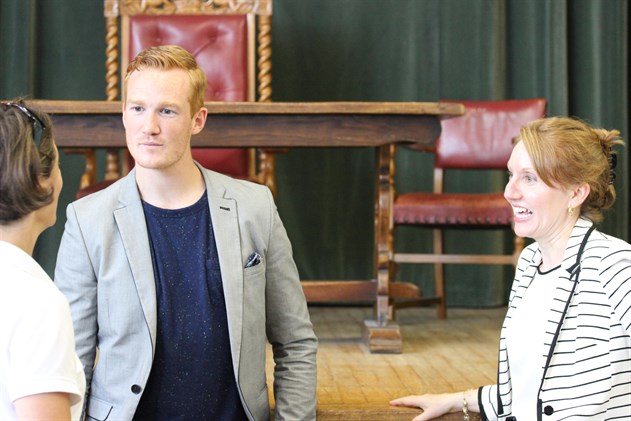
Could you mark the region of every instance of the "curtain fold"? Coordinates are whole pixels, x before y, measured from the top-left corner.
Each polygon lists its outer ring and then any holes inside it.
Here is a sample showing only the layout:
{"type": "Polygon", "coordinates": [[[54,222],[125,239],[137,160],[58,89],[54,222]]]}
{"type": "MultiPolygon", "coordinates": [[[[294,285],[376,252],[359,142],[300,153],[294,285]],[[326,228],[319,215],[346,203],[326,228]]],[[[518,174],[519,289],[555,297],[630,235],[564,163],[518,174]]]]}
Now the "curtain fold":
{"type": "Polygon", "coordinates": [[[36,40],[36,4],[34,0],[27,0],[19,2],[12,1],[0,3],[0,92],[5,93],[16,92],[15,96],[20,94],[31,93],[35,91],[36,76],[35,71],[37,47],[36,40]]]}
{"type": "MultiPolygon", "coordinates": [[[[272,25],[273,101],[436,101],[442,99],[474,100],[546,97],[549,115],[574,115],[600,127],[618,128],[629,145],[629,0],[528,0],[274,0],[272,25]]],[[[374,151],[361,149],[309,149],[293,149],[277,158],[278,207],[294,247],[295,258],[303,279],[370,279],[373,275],[373,235],[374,151]]],[[[0,98],[22,96],[51,99],[105,99],[105,28],[102,2],[15,0],[0,1],[0,98]]],[[[512,267],[450,266],[446,269],[449,306],[489,306],[505,304],[512,277],[512,267]]],[[[61,161],[65,184],[60,201],[57,224],[42,235],[36,249],[36,257],[51,275],[65,219],[65,207],[74,197],[84,161],[78,156],[62,154],[61,161]]],[[[616,184],[618,199],[602,226],[603,231],[628,240],[630,236],[629,173],[630,145],[621,149],[616,184]]],[[[400,148],[397,158],[397,190],[406,191],[418,188],[431,189],[432,156],[400,148]]],[[[484,243],[488,250],[508,250],[511,245],[507,235],[487,234],[482,239],[451,231],[445,241],[451,250],[475,248],[484,243]]],[[[415,282],[431,294],[432,266],[401,267],[398,278],[415,282]]],[[[430,247],[430,236],[411,229],[396,236],[400,249],[430,247]]],[[[501,190],[506,178],[477,173],[473,181],[501,190]]],[[[457,189],[465,187],[465,176],[458,174],[448,187],[457,189]]]]}

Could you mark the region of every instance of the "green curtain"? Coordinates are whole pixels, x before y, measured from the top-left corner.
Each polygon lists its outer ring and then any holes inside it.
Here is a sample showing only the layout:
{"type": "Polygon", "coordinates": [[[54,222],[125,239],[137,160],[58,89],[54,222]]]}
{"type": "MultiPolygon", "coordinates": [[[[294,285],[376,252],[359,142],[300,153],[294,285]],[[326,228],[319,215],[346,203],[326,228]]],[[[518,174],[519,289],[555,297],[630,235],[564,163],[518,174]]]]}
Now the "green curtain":
{"type": "MultiPolygon", "coordinates": [[[[619,129],[629,144],[629,1],[621,0],[273,0],[272,51],[273,101],[436,101],[442,99],[498,99],[546,97],[549,115],[575,115],[597,126],[619,129]]],[[[294,255],[303,279],[367,279],[373,277],[373,214],[374,152],[362,149],[305,149],[293,149],[277,159],[278,207],[294,246],[294,255]]],[[[0,98],[25,97],[53,99],[104,99],[104,23],[102,1],[47,0],[1,0],[0,5],[0,98]]],[[[512,277],[512,267],[450,266],[446,269],[449,306],[491,306],[504,304],[512,277]]],[[[49,273],[53,272],[56,252],[65,219],[65,205],[73,198],[82,166],[82,157],[63,154],[61,163],[65,182],[56,225],[44,233],[37,245],[36,257],[49,273]]],[[[621,148],[617,181],[618,201],[602,225],[602,230],[630,241],[630,216],[629,147],[621,148]]],[[[432,156],[400,148],[397,157],[397,190],[430,189],[432,156]]],[[[449,250],[470,250],[483,244],[486,250],[509,250],[509,235],[469,236],[461,232],[449,232],[446,241],[449,250]]],[[[397,247],[402,250],[430,246],[430,236],[419,230],[397,231],[397,247]]],[[[431,266],[401,267],[399,278],[417,283],[431,294],[431,266]]],[[[472,180],[491,189],[503,189],[504,177],[480,172],[472,180]]],[[[457,173],[448,188],[461,189],[468,177],[457,173]]]]}

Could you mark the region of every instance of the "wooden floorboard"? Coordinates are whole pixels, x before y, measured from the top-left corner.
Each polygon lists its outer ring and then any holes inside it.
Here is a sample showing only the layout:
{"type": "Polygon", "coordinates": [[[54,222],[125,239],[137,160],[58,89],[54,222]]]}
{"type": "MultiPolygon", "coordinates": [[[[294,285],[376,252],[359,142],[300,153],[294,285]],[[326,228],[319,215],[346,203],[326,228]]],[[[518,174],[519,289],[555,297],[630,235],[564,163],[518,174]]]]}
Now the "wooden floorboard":
{"type": "MultiPolygon", "coordinates": [[[[434,308],[412,308],[398,311],[397,318],[403,335],[403,352],[399,354],[371,354],[362,339],[363,320],[371,317],[372,309],[368,307],[328,307],[310,306],[310,312],[315,331],[319,339],[318,360],[317,420],[376,420],[410,420],[420,412],[411,408],[395,408],[388,405],[390,399],[411,394],[455,392],[495,382],[497,362],[497,348],[500,328],[506,308],[482,309],[449,309],[447,320],[438,320],[434,308]]],[[[462,420],[462,414],[451,414],[440,419],[445,421],[462,420]]],[[[272,360],[268,355],[268,381],[271,387],[272,360]]]]}

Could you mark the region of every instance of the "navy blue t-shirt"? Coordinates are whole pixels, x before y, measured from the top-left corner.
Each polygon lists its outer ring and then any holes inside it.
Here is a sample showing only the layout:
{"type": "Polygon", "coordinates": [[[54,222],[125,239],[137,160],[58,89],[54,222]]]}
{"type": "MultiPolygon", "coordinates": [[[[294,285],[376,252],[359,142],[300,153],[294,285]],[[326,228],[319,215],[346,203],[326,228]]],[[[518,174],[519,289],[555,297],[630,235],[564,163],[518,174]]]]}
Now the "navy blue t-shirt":
{"type": "Polygon", "coordinates": [[[240,400],[233,370],[226,311],[220,269],[206,192],[198,202],[187,208],[172,210],[161,209],[144,202],[143,206],[148,230],[155,278],[157,306],[157,334],[155,355],[150,375],[133,420],[169,421],[180,420],[247,420],[240,400]]]}

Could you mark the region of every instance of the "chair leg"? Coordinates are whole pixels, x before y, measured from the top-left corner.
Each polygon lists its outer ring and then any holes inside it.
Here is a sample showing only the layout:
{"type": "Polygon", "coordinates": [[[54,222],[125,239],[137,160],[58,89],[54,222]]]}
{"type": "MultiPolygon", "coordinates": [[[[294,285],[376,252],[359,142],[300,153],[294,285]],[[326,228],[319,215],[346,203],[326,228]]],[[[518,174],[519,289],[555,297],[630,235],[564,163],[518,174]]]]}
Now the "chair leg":
{"type": "MultiPolygon", "coordinates": [[[[398,270],[398,264],[392,260],[389,264],[389,283],[395,282],[398,270]]],[[[396,320],[396,312],[397,306],[394,298],[390,298],[389,303],[389,320],[396,320]]]]}
{"type": "MultiPolygon", "coordinates": [[[[444,265],[441,263],[435,263],[434,266],[435,294],[439,299],[437,306],[437,317],[440,319],[444,319],[447,317],[446,312],[445,279],[444,278],[444,265]]],[[[443,254],[443,237],[441,229],[434,229],[433,235],[434,239],[434,254],[443,254]]]]}
{"type": "Polygon", "coordinates": [[[440,300],[437,306],[437,316],[439,319],[443,319],[447,318],[446,311],[445,282],[444,281],[444,265],[440,263],[434,264],[435,278],[435,289],[436,295],[440,300]]]}

